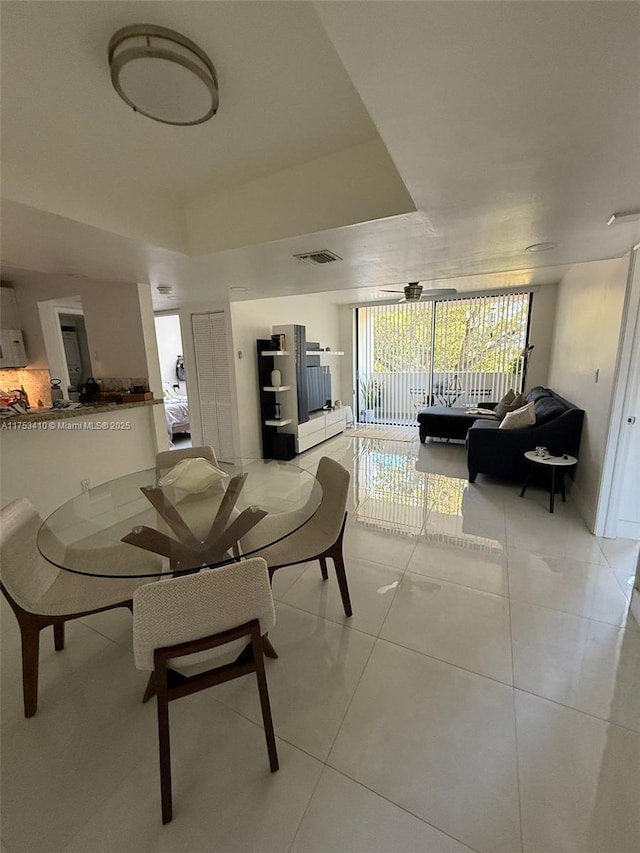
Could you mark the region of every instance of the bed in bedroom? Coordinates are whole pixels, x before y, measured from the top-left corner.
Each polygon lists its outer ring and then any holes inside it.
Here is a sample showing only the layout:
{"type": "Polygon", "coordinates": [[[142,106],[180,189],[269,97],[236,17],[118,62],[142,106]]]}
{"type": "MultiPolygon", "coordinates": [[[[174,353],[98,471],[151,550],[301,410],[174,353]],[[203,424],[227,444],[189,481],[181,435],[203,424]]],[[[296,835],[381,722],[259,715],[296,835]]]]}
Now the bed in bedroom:
{"type": "Polygon", "coordinates": [[[168,432],[170,437],[176,434],[183,433],[190,433],[190,420],[187,396],[181,394],[169,384],[164,382],[164,406],[168,432]]]}

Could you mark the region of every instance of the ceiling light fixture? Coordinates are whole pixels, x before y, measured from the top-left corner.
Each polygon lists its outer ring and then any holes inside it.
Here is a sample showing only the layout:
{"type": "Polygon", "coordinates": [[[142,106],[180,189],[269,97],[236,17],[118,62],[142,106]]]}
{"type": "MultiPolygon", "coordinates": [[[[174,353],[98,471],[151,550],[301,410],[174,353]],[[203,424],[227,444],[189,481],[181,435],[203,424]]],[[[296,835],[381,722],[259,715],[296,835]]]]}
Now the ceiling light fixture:
{"type": "Polygon", "coordinates": [[[109,43],[108,52],[112,83],[118,94],[133,110],[162,123],[181,126],[198,124],[206,121],[216,114],[219,102],[217,76],[212,62],[200,47],[184,36],[168,28],[145,24],[137,24],[122,28],[113,35],[109,43]]]}
{"type": "Polygon", "coordinates": [[[556,248],[557,244],[554,242],[542,242],[527,246],[525,251],[532,253],[537,253],[549,251],[556,248]]]}

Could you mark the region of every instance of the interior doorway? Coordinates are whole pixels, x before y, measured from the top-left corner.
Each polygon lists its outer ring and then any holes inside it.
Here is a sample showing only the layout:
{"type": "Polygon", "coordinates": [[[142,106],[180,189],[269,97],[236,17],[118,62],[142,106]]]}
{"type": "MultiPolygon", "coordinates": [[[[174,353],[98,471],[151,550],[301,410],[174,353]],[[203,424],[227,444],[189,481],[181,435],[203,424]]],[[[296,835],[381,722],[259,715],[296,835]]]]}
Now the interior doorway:
{"type": "Polygon", "coordinates": [[[156,336],[163,392],[164,409],[171,450],[191,447],[191,425],[184,363],[183,346],[179,315],[176,313],[166,314],[155,315],[156,336]]]}

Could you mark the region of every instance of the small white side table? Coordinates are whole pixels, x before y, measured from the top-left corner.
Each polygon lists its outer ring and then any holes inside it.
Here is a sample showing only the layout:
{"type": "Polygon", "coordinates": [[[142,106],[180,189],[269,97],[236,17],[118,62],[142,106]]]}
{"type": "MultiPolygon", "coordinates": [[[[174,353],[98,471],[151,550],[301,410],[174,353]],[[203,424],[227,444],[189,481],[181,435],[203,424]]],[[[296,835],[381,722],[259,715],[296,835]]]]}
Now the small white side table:
{"type": "Polygon", "coordinates": [[[537,455],[535,451],[527,451],[523,454],[527,460],[532,463],[520,493],[520,497],[524,497],[529,481],[531,472],[534,464],[549,466],[551,470],[550,501],[549,512],[554,513],[554,499],[556,488],[556,470],[559,475],[559,484],[563,503],[566,501],[564,482],[564,473],[567,468],[575,466],[578,460],[574,457],[566,454],[562,456],[548,456],[544,457],[537,455]]]}

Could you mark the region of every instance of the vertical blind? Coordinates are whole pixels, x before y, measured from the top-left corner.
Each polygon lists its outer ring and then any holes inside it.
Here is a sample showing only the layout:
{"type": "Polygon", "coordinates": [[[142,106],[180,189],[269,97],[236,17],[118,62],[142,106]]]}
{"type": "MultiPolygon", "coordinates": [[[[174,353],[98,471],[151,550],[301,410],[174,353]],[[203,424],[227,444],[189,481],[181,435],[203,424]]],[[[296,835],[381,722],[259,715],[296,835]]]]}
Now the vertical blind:
{"type": "Polygon", "coordinates": [[[427,405],[456,406],[476,406],[481,403],[500,399],[508,389],[522,390],[524,361],[522,355],[527,343],[529,313],[531,298],[530,293],[517,293],[356,308],[357,340],[357,413],[360,422],[411,424],[420,408],[427,405]]]}

